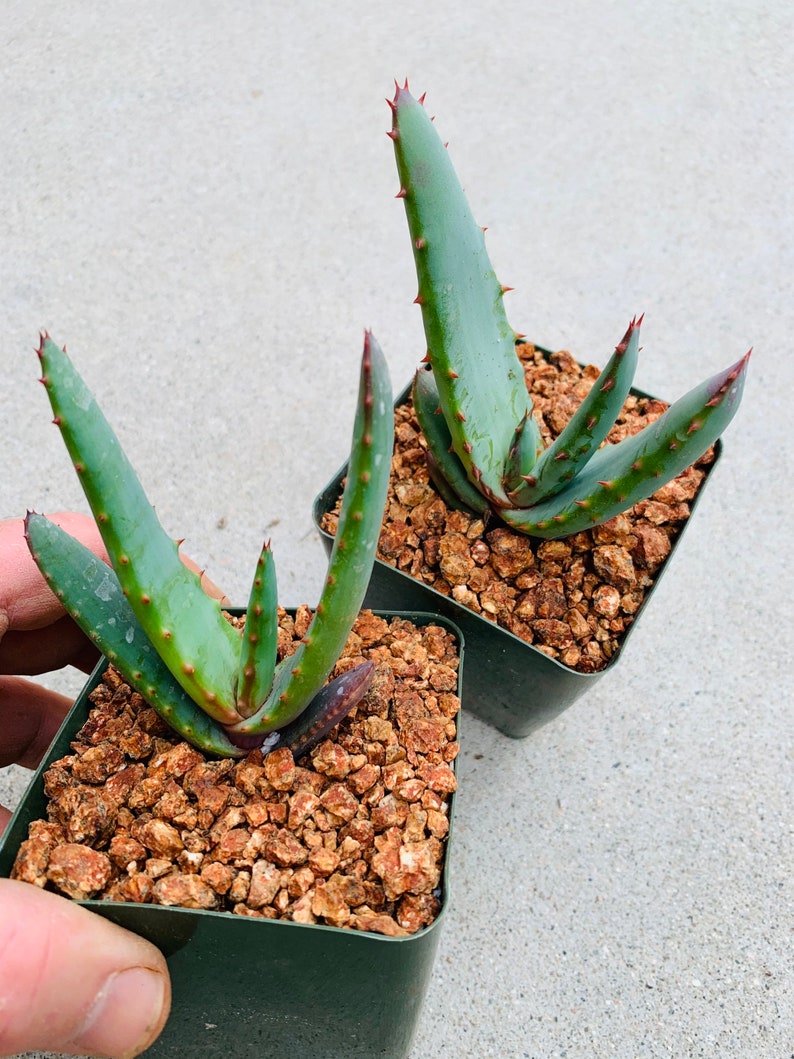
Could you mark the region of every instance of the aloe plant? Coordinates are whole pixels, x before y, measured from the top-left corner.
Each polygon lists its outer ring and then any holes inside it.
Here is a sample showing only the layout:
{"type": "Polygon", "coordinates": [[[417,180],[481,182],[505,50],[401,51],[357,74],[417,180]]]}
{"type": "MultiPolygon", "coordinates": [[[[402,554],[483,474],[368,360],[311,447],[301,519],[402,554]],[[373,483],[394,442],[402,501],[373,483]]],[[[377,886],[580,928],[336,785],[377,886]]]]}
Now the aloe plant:
{"type": "Polygon", "coordinates": [[[25,537],[42,574],[76,622],[173,729],[199,748],[219,755],[240,756],[253,746],[289,745],[298,756],[339,721],[366,692],[375,666],[368,661],[326,685],[361,606],[375,556],[385,500],[393,439],[392,398],[385,361],[375,338],[366,332],[349,468],[337,533],[324,587],[312,621],[295,653],[277,662],[277,595],[274,563],[269,543],[265,543],[257,562],[243,633],[226,620],[218,601],[205,594],[200,577],[181,561],[178,544],[165,532],[114,432],[64,350],[44,335],[37,353],[53,413],[107,548],[113,569],[43,515],[28,513],[25,537]]]}
{"type": "Polygon", "coordinates": [[[497,516],[517,531],[542,538],[562,537],[606,521],[648,496],[696,461],[720,436],[739,407],[749,355],[691,390],[650,426],[616,444],[603,444],[630,390],[637,362],[641,319],[633,319],[609,362],[569,423],[551,446],[544,446],[515,346],[520,336],[508,323],[504,305],[505,288],[498,280],[486,250],[483,229],[476,224],[446,149],[423,105],[410,94],[406,83],[389,102],[394,116],[391,130],[400,182],[398,197],[404,202],[413,248],[427,348],[426,360],[415,376],[412,401],[426,440],[429,471],[442,496],[454,505],[497,516]]]}

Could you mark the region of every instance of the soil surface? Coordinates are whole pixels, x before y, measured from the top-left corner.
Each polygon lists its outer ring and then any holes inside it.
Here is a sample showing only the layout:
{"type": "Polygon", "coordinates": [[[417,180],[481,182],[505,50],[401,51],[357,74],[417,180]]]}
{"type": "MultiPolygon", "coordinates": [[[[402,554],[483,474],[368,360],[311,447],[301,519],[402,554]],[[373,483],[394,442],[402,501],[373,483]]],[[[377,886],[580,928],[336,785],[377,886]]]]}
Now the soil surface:
{"type": "MultiPolygon", "coordinates": [[[[74,897],[154,903],[346,927],[391,935],[413,934],[438,915],[451,794],[456,790],[458,657],[456,640],[447,629],[432,624],[419,628],[402,619],[385,620],[365,610],[359,617],[333,676],[369,658],[376,662],[375,678],[365,698],[326,739],[296,763],[288,748],[251,752],[241,760],[211,759],[176,736],[111,667],[93,694],[91,715],[72,743],[72,753],[52,764],[45,776],[49,818],[33,823],[17,857],[12,877],[74,897]]],[[[280,611],[279,657],[292,652],[308,627],[312,613],[303,606],[293,617],[280,611]]]]}
{"type": "MultiPolygon", "coordinates": [[[[509,529],[494,516],[487,524],[477,515],[448,507],[430,481],[425,458],[426,444],[410,401],[396,408],[395,445],[387,504],[377,557],[508,630],[573,669],[587,673],[602,670],[614,655],[645,597],[659,575],[715,456],[711,448],[699,461],[646,500],[598,527],[555,541],[533,539],[509,529]]],[[[517,347],[543,436],[548,445],[561,432],[600,373],[596,366],[582,366],[565,350],[548,356],[524,342],[517,347]]],[[[616,442],[655,421],[669,406],[662,400],[632,396],[628,398],[606,442],[616,442]]],[[[322,528],[333,534],[336,529],[338,508],[323,517],[322,528]]]]}

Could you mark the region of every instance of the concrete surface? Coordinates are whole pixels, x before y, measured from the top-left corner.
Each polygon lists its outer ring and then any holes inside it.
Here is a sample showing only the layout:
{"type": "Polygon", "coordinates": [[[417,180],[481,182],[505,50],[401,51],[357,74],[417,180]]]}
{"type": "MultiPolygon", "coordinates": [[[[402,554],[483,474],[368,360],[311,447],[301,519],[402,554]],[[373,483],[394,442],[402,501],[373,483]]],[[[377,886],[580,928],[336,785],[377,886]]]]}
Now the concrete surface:
{"type": "MultiPolygon", "coordinates": [[[[424,351],[411,258],[387,130],[392,77],[407,77],[439,120],[503,281],[512,286],[511,321],[537,340],[602,364],[633,313],[646,312],[638,386],[670,398],[756,347],[743,406],[726,439],[725,455],[681,549],[619,666],[587,699],[525,742],[512,742],[470,718],[465,727],[451,910],[412,1059],[700,1057],[786,1059],[794,1052],[792,964],[792,575],[786,509],[792,494],[791,446],[794,114],[792,6],[785,0],[614,0],[607,2],[400,3],[116,2],[13,0],[4,7],[0,70],[0,344],[3,447],[0,515],[85,506],[36,381],[34,347],[39,327],[66,343],[118,429],[166,525],[241,603],[261,540],[272,536],[284,604],[316,601],[325,560],[310,518],[310,501],[346,456],[363,327],[371,325],[389,357],[395,389],[405,382],[424,351]]],[[[15,768],[3,774],[1,797],[14,803],[26,778],[15,768]]]]}

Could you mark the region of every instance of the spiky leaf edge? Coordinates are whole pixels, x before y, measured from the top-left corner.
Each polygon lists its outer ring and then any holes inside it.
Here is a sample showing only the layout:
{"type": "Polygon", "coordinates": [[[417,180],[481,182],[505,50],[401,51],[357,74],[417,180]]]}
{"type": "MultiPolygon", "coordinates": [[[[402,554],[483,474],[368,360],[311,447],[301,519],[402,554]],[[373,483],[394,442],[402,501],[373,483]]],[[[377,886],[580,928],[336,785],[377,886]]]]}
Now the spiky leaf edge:
{"type": "Polygon", "coordinates": [[[452,442],[448,426],[439,406],[439,396],[432,371],[421,368],[415,374],[412,390],[412,401],[415,413],[428,447],[426,455],[431,477],[445,501],[456,507],[460,505],[479,513],[483,517],[490,513],[490,505],[483,495],[469,480],[464,467],[451,446],[452,442]]]}
{"type": "Polygon", "coordinates": [[[275,565],[270,545],[266,542],[258,559],[256,573],[251,587],[242,638],[237,689],[237,711],[241,717],[253,716],[266,700],[272,688],[277,658],[278,628],[278,603],[275,565]]]}
{"type": "MultiPolygon", "coordinates": [[[[403,201],[411,237],[419,288],[416,301],[420,304],[427,343],[427,357],[433,371],[453,445],[470,481],[496,506],[507,503],[503,485],[507,457],[516,428],[533,408],[515,348],[516,333],[508,322],[503,303],[505,289],[497,278],[485,246],[483,229],[476,223],[448,153],[422,103],[411,95],[407,86],[397,89],[391,105],[393,115],[392,138],[401,186],[398,195],[403,201]]],[[[529,430],[538,431],[534,419],[529,419],[529,430]]]]}
{"type": "MultiPolygon", "coordinates": [[[[593,457],[613,426],[630,391],[638,359],[641,318],[631,320],[626,332],[596,381],[558,437],[539,457],[530,474],[508,494],[513,507],[531,507],[556,494],[579,475],[589,460],[593,457]]],[[[506,482],[506,486],[510,491],[510,483],[506,482]]]]}
{"type": "Polygon", "coordinates": [[[272,690],[261,710],[235,727],[235,733],[270,732],[289,723],[303,711],[323,685],[339,657],[361,607],[376,555],[388,485],[394,434],[394,415],[388,369],[381,349],[371,332],[366,331],[358,400],[346,483],[343,493],[338,524],[323,590],[310,626],[296,652],[278,664],[272,690]]]}
{"type": "Polygon", "coordinates": [[[165,532],[112,428],[65,351],[44,334],[38,352],[42,367],[42,378],[59,428],[127,600],[150,641],[181,686],[206,713],[225,724],[236,721],[235,688],[240,650],[240,635],[223,617],[219,603],[204,592],[200,577],[181,562],[177,543],[165,532]]]}
{"type": "Polygon", "coordinates": [[[505,522],[518,531],[546,539],[562,537],[587,529],[606,521],[651,495],[695,462],[721,435],[737,411],[743,390],[749,353],[742,360],[695,387],[672,405],[658,420],[616,444],[603,446],[594,455],[582,473],[560,493],[534,507],[499,512],[505,522]]]}
{"type": "Polygon", "coordinates": [[[43,515],[29,512],[25,520],[25,536],[32,556],[43,576],[68,613],[87,636],[166,723],[191,744],[208,753],[220,756],[240,757],[244,753],[229,740],[224,730],[200,709],[174,678],[147,637],[125,597],[115,572],[84,545],[43,515]]]}

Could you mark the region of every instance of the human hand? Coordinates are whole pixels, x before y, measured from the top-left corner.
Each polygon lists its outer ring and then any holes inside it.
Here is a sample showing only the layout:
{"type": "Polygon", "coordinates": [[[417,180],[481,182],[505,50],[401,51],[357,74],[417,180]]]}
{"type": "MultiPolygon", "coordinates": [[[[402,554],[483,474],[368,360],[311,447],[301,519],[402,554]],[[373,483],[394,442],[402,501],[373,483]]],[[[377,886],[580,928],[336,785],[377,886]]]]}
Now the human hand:
{"type": "MultiPolygon", "coordinates": [[[[133,1057],[149,1047],[162,1030],[170,1009],[170,985],[165,958],[154,946],[71,901],[24,883],[1,879],[0,884],[0,1055],[12,1055],[31,1050],[45,1050],[77,1055],[133,1057]]],[[[22,519],[0,522],[0,768],[13,762],[34,769],[51,742],[71,702],[66,697],[17,676],[47,672],[71,663],[89,673],[99,655],[63,610],[35,567],[24,539],[22,519]]],[[[95,523],[87,516],[64,512],[51,518],[107,561],[107,556],[95,523]]],[[[11,815],[0,805],[0,834],[11,815]]]]}

